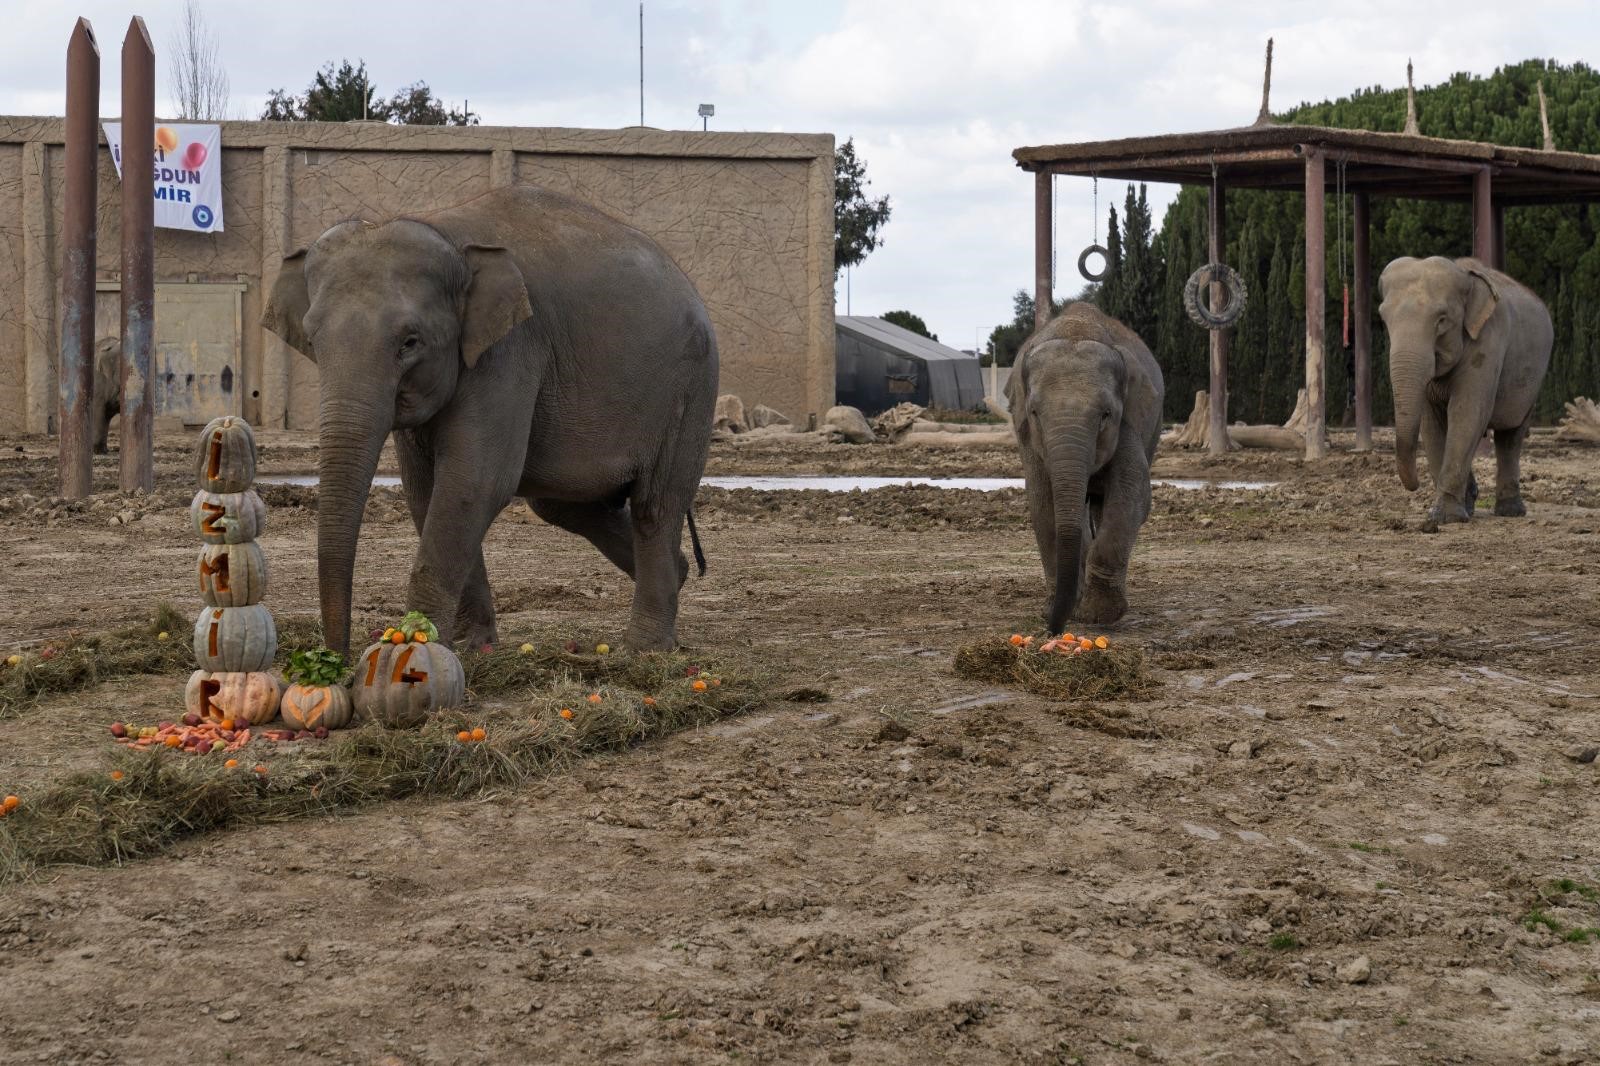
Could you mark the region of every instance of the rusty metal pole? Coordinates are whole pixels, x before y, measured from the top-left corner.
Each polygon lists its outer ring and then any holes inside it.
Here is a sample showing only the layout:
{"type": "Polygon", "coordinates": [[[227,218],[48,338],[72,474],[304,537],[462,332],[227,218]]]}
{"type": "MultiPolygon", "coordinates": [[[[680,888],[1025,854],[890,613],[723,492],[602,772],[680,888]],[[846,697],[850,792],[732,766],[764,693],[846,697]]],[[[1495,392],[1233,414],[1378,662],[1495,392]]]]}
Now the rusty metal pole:
{"type": "Polygon", "coordinates": [[[1047,171],[1036,172],[1035,197],[1035,329],[1039,329],[1049,320],[1053,305],[1053,258],[1052,235],[1052,175],[1047,171]]]}
{"type": "Polygon", "coordinates": [[[65,178],[63,228],[63,313],[58,370],[59,493],[65,498],[80,498],[92,492],[92,461],[93,431],[91,405],[94,371],[98,112],[100,55],[90,22],[80,17],[72,33],[67,52],[67,90],[65,134],[65,178]]]}
{"type": "Polygon", "coordinates": [[[1370,253],[1369,237],[1370,225],[1369,195],[1363,191],[1353,193],[1353,217],[1354,233],[1352,259],[1353,280],[1352,307],[1354,334],[1356,437],[1355,450],[1359,452],[1371,451],[1372,414],[1370,253]]]}
{"type": "MultiPolygon", "coordinates": [[[[1209,410],[1208,453],[1215,455],[1227,454],[1231,444],[1227,428],[1228,390],[1227,364],[1229,348],[1229,335],[1225,329],[1208,330],[1209,342],[1209,410]]],[[[1221,263],[1225,258],[1225,188],[1214,172],[1208,199],[1208,241],[1210,262],[1221,263]]],[[[1221,309],[1227,300],[1226,288],[1218,281],[1209,286],[1211,307],[1221,309]]]]}
{"type": "Polygon", "coordinates": [[[1473,257],[1487,265],[1492,265],[1494,256],[1494,232],[1490,170],[1485,167],[1474,173],[1472,202],[1473,212],[1473,257]]]}
{"type": "Polygon", "coordinates": [[[1325,317],[1325,159],[1322,150],[1308,147],[1305,154],[1306,257],[1305,261],[1306,363],[1307,415],[1305,426],[1305,454],[1308,461],[1326,456],[1325,427],[1325,364],[1324,341],[1325,317]]]}
{"type": "Polygon", "coordinates": [[[142,17],[133,16],[122,49],[122,98],[121,315],[122,357],[121,376],[120,489],[153,491],[153,432],[154,381],[152,374],[153,320],[153,204],[155,55],[142,17]]]}

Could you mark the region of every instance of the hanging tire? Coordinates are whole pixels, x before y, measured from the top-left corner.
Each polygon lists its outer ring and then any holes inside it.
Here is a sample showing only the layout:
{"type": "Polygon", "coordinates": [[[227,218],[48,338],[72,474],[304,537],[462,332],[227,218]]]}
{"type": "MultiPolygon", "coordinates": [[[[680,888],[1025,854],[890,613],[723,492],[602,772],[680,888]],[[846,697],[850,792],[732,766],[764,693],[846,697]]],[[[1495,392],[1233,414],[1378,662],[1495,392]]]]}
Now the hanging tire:
{"type": "Polygon", "coordinates": [[[1227,328],[1235,322],[1245,309],[1248,293],[1242,278],[1231,268],[1224,264],[1213,262],[1199,268],[1189,278],[1183,290],[1183,302],[1189,317],[1201,327],[1212,330],[1227,328]],[[1223,284],[1228,297],[1225,306],[1218,311],[1207,307],[1202,296],[1203,289],[1213,282],[1223,284]]]}
{"type": "Polygon", "coordinates": [[[1080,254],[1077,265],[1080,273],[1085,279],[1091,282],[1099,282],[1105,278],[1110,268],[1110,259],[1108,249],[1098,244],[1092,244],[1084,249],[1080,254]],[[1087,266],[1088,258],[1098,253],[1102,258],[1104,264],[1099,273],[1091,273],[1087,266]]]}

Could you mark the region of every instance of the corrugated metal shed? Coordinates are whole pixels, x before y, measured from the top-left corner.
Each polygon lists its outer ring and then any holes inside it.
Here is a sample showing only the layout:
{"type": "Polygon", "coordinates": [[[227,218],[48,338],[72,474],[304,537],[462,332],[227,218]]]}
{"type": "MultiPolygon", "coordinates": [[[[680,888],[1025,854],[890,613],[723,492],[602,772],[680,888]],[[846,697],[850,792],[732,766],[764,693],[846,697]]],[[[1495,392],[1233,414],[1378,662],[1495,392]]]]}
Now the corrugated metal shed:
{"type": "Polygon", "coordinates": [[[967,411],[983,404],[984,388],[977,358],[880,319],[867,316],[836,316],[836,403],[859,408],[870,417],[903,402],[967,411]]]}

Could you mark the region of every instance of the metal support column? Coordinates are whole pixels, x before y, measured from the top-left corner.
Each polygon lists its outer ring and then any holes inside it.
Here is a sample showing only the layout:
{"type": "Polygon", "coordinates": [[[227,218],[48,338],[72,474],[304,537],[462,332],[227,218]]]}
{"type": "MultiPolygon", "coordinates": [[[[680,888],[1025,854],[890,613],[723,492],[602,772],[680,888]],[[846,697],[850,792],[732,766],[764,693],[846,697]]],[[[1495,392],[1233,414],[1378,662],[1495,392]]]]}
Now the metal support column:
{"type": "MultiPolygon", "coordinates": [[[[1227,454],[1231,443],[1227,428],[1228,392],[1227,366],[1230,334],[1224,329],[1208,330],[1209,342],[1209,408],[1208,453],[1216,455],[1227,454]]],[[[1225,188],[1214,173],[1208,196],[1208,236],[1209,262],[1222,263],[1226,257],[1225,230],[1225,188]]],[[[1209,300],[1212,308],[1221,308],[1227,301],[1225,286],[1214,281],[1210,286],[1209,300]]]]}
{"type": "Polygon", "coordinates": [[[1047,171],[1038,171],[1035,176],[1035,329],[1041,328],[1049,319],[1053,308],[1053,269],[1051,185],[1053,176],[1047,171]]]}
{"type": "Polygon", "coordinates": [[[155,394],[152,361],[153,337],[153,206],[155,54],[142,17],[133,16],[122,47],[121,318],[122,356],[121,376],[120,489],[153,491],[153,411],[155,394]]]}
{"type": "Polygon", "coordinates": [[[1305,194],[1306,228],[1305,269],[1307,414],[1305,426],[1305,455],[1308,460],[1320,459],[1326,455],[1325,430],[1326,417],[1324,332],[1325,328],[1325,158],[1322,150],[1308,147],[1305,151],[1305,194]]]}
{"type": "Polygon", "coordinates": [[[58,366],[59,493],[65,498],[81,498],[92,492],[92,462],[93,430],[91,406],[94,371],[98,116],[100,55],[89,20],[80,17],[72,33],[67,52],[67,79],[63,229],[62,320],[58,366]]]}
{"type": "Polygon", "coordinates": [[[1472,204],[1473,216],[1473,242],[1472,255],[1486,265],[1494,265],[1494,226],[1492,205],[1491,176],[1489,169],[1485,166],[1473,174],[1472,204]]]}
{"type": "Polygon", "coordinates": [[[1355,450],[1359,452],[1371,451],[1372,445],[1371,305],[1370,250],[1370,209],[1368,193],[1361,191],[1353,193],[1353,220],[1354,230],[1352,258],[1353,282],[1352,305],[1355,375],[1355,405],[1356,435],[1355,450]]]}

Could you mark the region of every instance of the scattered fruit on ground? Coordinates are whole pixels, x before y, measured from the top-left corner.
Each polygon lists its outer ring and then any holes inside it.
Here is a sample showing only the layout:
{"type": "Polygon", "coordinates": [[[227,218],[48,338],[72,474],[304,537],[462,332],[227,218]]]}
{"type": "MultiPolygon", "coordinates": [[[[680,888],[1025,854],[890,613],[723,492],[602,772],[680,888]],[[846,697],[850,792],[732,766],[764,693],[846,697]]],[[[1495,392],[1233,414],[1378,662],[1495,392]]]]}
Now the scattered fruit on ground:
{"type": "Polygon", "coordinates": [[[564,650],[570,654],[575,654],[581,649],[576,640],[568,640],[563,646],[564,650]]]}
{"type": "Polygon", "coordinates": [[[601,655],[608,654],[610,650],[608,643],[598,643],[595,649],[596,653],[601,655]]]}
{"type": "Polygon", "coordinates": [[[533,653],[535,649],[533,645],[525,642],[520,646],[519,651],[520,653],[525,655],[533,653]]]}
{"type": "Polygon", "coordinates": [[[706,681],[697,679],[692,684],[692,689],[697,692],[702,692],[706,691],[708,687],[706,681]]]}
{"type": "Polygon", "coordinates": [[[471,739],[475,742],[480,742],[486,739],[486,730],[481,727],[476,727],[471,730],[471,739]]]}
{"type": "Polygon", "coordinates": [[[170,640],[170,634],[166,631],[162,631],[157,634],[157,640],[161,642],[165,642],[170,640]]]}
{"type": "Polygon", "coordinates": [[[574,712],[568,708],[564,708],[559,711],[561,718],[569,720],[574,717],[574,712]]]}
{"type": "Polygon", "coordinates": [[[258,774],[265,775],[267,772],[267,767],[262,764],[257,764],[254,768],[254,772],[258,774]]]}
{"type": "Polygon", "coordinates": [[[642,701],[645,706],[650,707],[656,706],[656,701],[653,697],[645,696],[642,701]]]}
{"type": "Polygon", "coordinates": [[[20,804],[20,798],[13,794],[4,797],[2,804],[5,810],[10,811],[16,809],[20,804]]]}
{"type": "Polygon", "coordinates": [[[114,781],[119,781],[123,779],[125,775],[123,771],[119,770],[114,770],[110,772],[110,778],[114,781]]]}
{"type": "Polygon", "coordinates": [[[470,743],[472,739],[471,731],[463,730],[457,732],[456,737],[457,740],[463,743],[470,743]]]}
{"type": "Polygon", "coordinates": [[[18,666],[22,661],[22,657],[18,654],[13,654],[7,657],[6,661],[9,666],[18,666]]]}
{"type": "Polygon", "coordinates": [[[586,697],[588,702],[592,704],[598,704],[602,702],[602,696],[598,693],[591,693],[586,697]]]}
{"type": "Polygon", "coordinates": [[[238,767],[238,760],[233,758],[225,760],[224,767],[230,769],[238,767]]]}

